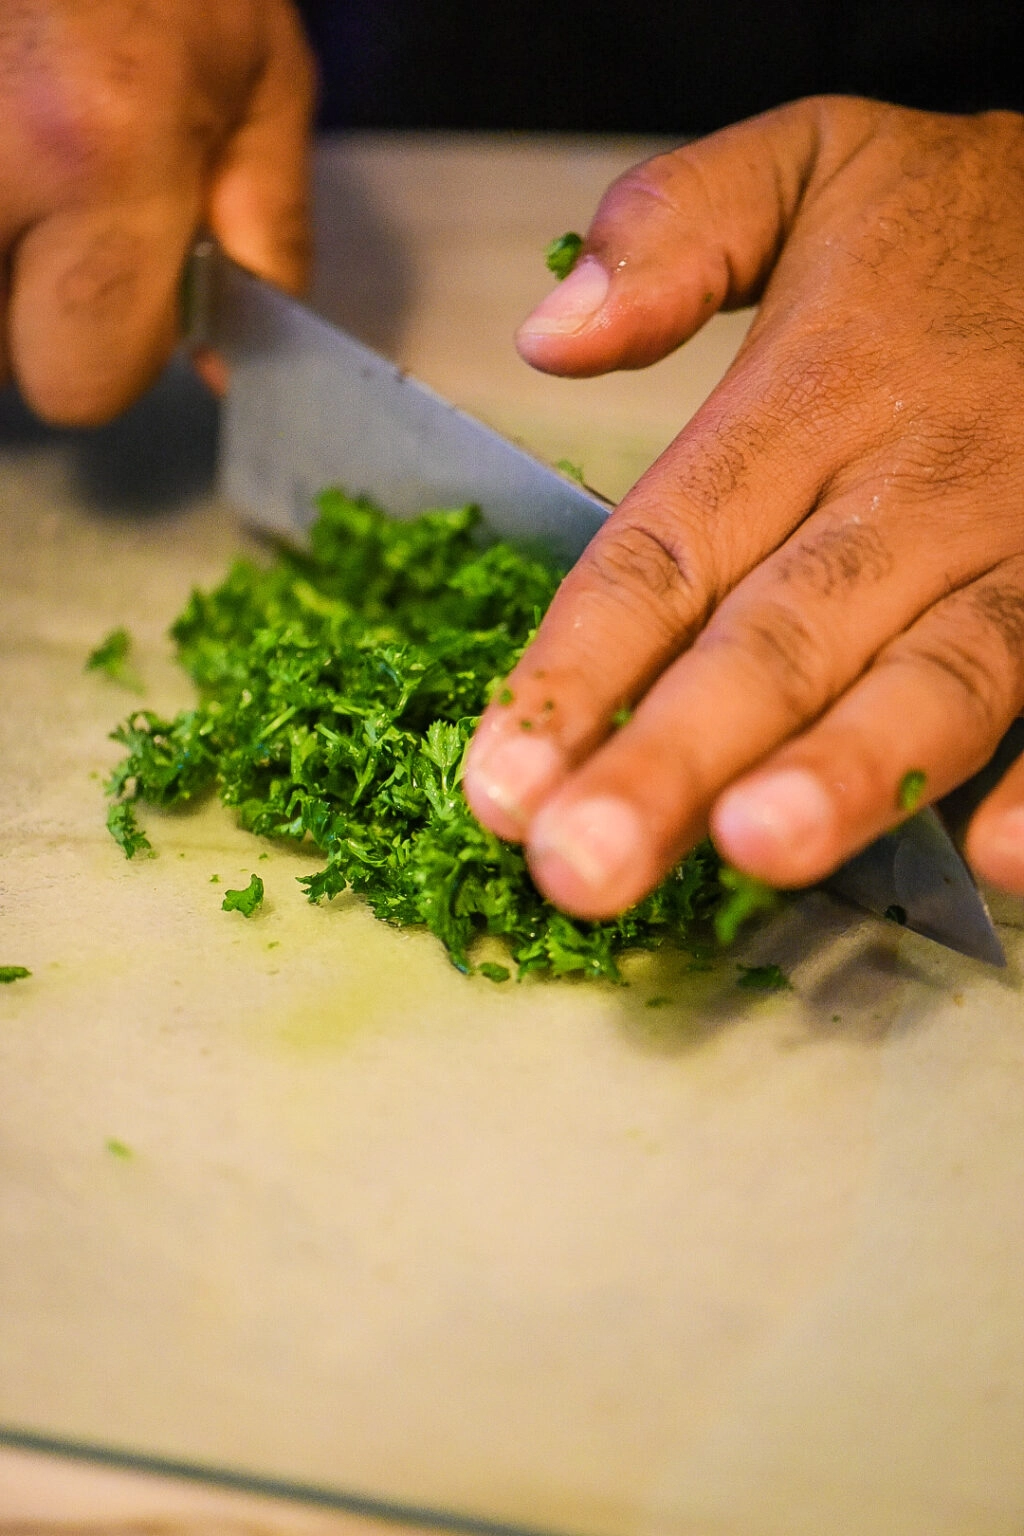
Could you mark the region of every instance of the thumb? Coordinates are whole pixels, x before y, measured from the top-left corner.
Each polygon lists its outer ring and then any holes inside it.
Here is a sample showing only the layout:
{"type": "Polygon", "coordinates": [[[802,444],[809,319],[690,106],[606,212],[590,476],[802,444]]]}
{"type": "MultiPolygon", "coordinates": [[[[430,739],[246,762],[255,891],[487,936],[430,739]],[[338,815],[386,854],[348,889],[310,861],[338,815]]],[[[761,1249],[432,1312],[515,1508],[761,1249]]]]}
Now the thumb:
{"type": "Polygon", "coordinates": [[[825,160],[850,151],[850,143],[863,139],[873,103],[839,101],[812,97],[756,117],[638,165],[612,184],[602,199],[574,270],[521,325],[515,343],[525,360],[545,372],[584,377],[619,368],[639,368],[656,361],[694,334],[715,311],[756,301],[794,221],[809,184],[825,160]]]}
{"type": "Polygon", "coordinates": [[[302,292],[308,280],[311,250],[309,215],[309,164],[310,130],[315,94],[315,73],[311,54],[290,0],[271,0],[265,11],[266,36],[262,68],[251,93],[244,116],[222,152],[213,171],[207,213],[210,228],[228,254],[239,263],[292,292],[302,292]]]}

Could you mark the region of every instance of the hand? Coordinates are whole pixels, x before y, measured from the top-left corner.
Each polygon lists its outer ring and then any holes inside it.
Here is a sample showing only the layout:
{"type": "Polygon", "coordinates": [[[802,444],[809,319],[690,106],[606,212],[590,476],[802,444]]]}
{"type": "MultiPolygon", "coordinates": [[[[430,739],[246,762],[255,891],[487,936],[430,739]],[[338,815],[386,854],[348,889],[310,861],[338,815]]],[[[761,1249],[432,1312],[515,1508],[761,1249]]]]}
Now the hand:
{"type": "Polygon", "coordinates": [[[177,338],[179,283],[186,253],[198,227],[206,222],[234,258],[289,288],[301,288],[307,269],[306,146],[313,87],[312,63],[289,0],[91,0],[22,0],[0,16],[0,247],[6,259],[4,344],[0,350],[0,377],[13,373],[30,404],[44,417],[59,423],[88,424],[112,417],[150,382],[166,360],[177,338]]]}
{"type": "MultiPolygon", "coordinates": [[[[466,765],[465,792],[479,819],[503,836],[524,841],[537,886],[562,908],[587,918],[609,917],[643,896],[708,829],[725,859],[781,888],[813,884],[905,815],[900,792],[907,773],[925,773],[926,799],[940,797],[984,764],[1024,701],[1024,120],[1010,113],[958,119],[837,97],[797,103],[645,163],[613,185],[602,201],[576,268],[521,327],[517,343],[525,359],[548,372],[577,376],[652,363],[686,339],[717,309],[760,302],[755,322],[732,369],[698,414],[630,492],[565,580],[535,639],[479,727],[466,765]]],[[[976,815],[967,846],[976,871],[1007,889],[1024,893],[1024,765],[1018,765],[976,815]]]]}

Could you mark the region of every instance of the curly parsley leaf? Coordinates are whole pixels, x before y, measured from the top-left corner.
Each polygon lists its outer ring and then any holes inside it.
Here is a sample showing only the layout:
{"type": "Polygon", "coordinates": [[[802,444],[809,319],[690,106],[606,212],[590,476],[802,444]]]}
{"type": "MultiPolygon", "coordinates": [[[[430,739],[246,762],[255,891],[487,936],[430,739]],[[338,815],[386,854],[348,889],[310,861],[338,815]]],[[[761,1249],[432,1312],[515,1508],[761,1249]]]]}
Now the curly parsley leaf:
{"type": "Polygon", "coordinates": [[[87,657],[84,670],[102,672],[120,685],[138,693],[143,691],[141,679],[130,661],[131,638],[126,628],[120,627],[112,631],[87,657]]]}
{"type": "Polygon", "coordinates": [[[224,911],[237,911],[249,919],[262,905],[264,898],[264,881],[254,873],[245,889],[226,889],[221,906],[224,911]]]}
{"type": "Polygon", "coordinates": [[[25,967],[16,965],[1,965],[0,970],[0,984],[10,984],[18,980],[29,978],[32,974],[30,970],[25,967]]]}
{"type": "Polygon", "coordinates": [[[741,927],[755,915],[772,911],[778,904],[780,898],[776,890],[753,877],[746,875],[731,866],[725,865],[719,870],[718,879],[727,896],[715,913],[714,924],[717,940],[722,947],[729,947],[734,942],[741,927]]]}
{"type": "Polygon", "coordinates": [[[153,853],[152,846],[147,836],[138,825],[133,804],[129,800],[113,801],[108,809],[106,823],[108,829],[129,860],[139,853],[153,853]]]}
{"type": "Polygon", "coordinates": [[[323,866],[300,881],[312,903],[355,891],[385,923],[426,926],[440,940],[456,968],[499,980],[496,961],[475,967],[472,952],[485,935],[503,944],[518,975],[619,979],[618,958],[625,950],[706,944],[719,909],[732,898],[719,884],[720,861],[709,843],[695,850],[641,904],[612,921],[573,920],[543,899],[532,884],[520,849],[501,842],[473,819],[461,791],[465,749],[488,698],[513,703],[505,683],[553,595],[560,575],[542,560],[502,543],[482,547],[474,508],[434,511],[408,522],[389,519],[369,504],[330,489],[318,498],[319,514],[305,550],[280,549],[269,565],[238,560],[213,591],[194,591],[172,629],[180,661],[197,686],[197,703],[170,720],[138,710],[113,733],[127,753],[110,778],[111,830],[128,854],[148,845],[134,822],[133,803],[183,809],[214,792],[249,832],[318,850],[323,866]]]}

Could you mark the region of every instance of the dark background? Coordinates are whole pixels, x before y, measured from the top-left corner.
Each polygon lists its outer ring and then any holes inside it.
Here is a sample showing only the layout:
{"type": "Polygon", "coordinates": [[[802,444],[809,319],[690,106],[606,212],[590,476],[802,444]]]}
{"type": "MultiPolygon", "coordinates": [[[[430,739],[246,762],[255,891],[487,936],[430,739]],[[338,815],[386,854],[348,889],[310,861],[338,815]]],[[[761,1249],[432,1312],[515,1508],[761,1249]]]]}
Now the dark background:
{"type": "Polygon", "coordinates": [[[1024,0],[847,0],[840,4],[802,0],[676,0],[590,0],[507,0],[502,4],[464,0],[298,0],[322,66],[321,126],[570,130],[676,133],[703,132],[805,93],[850,92],[932,109],[971,111],[989,107],[1024,108],[1024,0]]]}

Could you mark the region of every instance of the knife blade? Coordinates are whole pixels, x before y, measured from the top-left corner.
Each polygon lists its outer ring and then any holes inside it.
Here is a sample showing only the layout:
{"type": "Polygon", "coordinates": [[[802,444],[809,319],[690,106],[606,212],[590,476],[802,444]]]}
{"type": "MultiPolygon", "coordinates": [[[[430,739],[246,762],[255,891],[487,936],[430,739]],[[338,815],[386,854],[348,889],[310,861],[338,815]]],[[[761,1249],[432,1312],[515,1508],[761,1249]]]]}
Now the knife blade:
{"type": "Polygon", "coordinates": [[[499,537],[544,547],[565,567],[574,561],[612,509],[607,500],[528,454],[525,450],[446,401],[391,362],[289,296],[234,264],[209,240],[195,247],[186,285],[186,337],[218,351],[230,366],[230,386],[223,406],[219,470],[221,492],[260,526],[285,537],[300,535],[314,518],[314,498],[326,485],[341,485],[349,495],[368,497],[395,517],[410,517],[426,509],[474,503],[480,507],[485,527],[499,537]]]}
{"type": "MultiPolygon", "coordinates": [[[[193,249],[183,288],[186,340],[215,349],[229,365],[230,384],[222,410],[218,473],[220,492],[260,527],[284,538],[300,537],[315,516],[314,498],[326,485],[341,485],[349,495],[364,495],[396,517],[411,517],[428,508],[477,504],[487,530],[514,543],[541,545],[566,567],[576,559],[612,509],[611,503],[458,409],[394,364],[295,299],[230,261],[212,240],[203,239],[193,249]]],[[[955,950],[1000,966],[1006,960],[981,894],[936,813],[916,815],[851,860],[828,884],[879,917],[898,911],[908,927],[955,950]]]]}
{"type": "Polygon", "coordinates": [[[825,883],[826,887],[876,915],[893,920],[964,955],[998,966],[1006,965],[1006,957],[982,895],[935,808],[924,808],[848,861],[825,883]]]}

